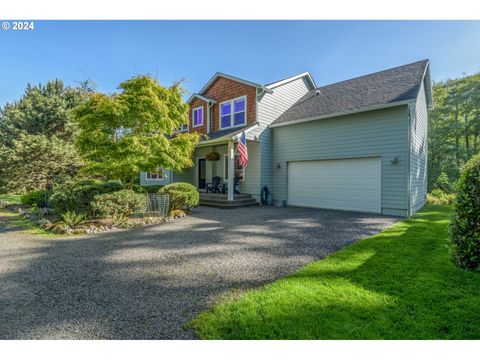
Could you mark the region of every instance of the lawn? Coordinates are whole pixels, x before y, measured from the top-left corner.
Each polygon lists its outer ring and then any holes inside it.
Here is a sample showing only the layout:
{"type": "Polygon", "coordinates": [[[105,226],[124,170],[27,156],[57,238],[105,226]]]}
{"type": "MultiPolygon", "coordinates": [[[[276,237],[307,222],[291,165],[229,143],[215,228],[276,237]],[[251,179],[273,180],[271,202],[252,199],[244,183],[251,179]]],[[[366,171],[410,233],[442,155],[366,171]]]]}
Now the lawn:
{"type": "Polygon", "coordinates": [[[428,206],[414,217],[398,223],[381,233],[356,243],[326,258],[313,263],[294,274],[255,291],[249,291],[237,298],[223,301],[214,306],[212,310],[200,314],[189,324],[200,338],[209,339],[480,339],[480,275],[458,269],[452,262],[448,247],[448,226],[450,218],[450,208],[445,206],[428,206]]]}
{"type": "Polygon", "coordinates": [[[21,195],[11,194],[0,194],[0,201],[4,201],[10,204],[19,204],[21,199],[21,195]]]}

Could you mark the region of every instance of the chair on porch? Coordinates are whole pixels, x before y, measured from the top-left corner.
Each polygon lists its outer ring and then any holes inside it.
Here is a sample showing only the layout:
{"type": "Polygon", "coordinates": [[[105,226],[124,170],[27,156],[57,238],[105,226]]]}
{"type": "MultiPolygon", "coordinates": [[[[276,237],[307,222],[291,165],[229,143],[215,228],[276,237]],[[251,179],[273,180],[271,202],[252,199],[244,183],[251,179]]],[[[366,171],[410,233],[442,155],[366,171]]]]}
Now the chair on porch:
{"type": "MultiPolygon", "coordinates": [[[[233,180],[234,180],[233,188],[234,190],[234,194],[236,194],[240,195],[240,193],[237,189],[238,185],[239,187],[239,182],[240,178],[236,176],[235,176],[233,180]]],[[[226,194],[228,190],[228,186],[225,182],[222,187],[222,193],[225,194],[226,194]]]]}
{"type": "Polygon", "coordinates": [[[206,184],[206,193],[210,192],[209,191],[213,193],[218,193],[222,192],[220,189],[221,179],[222,178],[218,176],[214,176],[213,178],[212,176],[212,182],[206,184]]]}

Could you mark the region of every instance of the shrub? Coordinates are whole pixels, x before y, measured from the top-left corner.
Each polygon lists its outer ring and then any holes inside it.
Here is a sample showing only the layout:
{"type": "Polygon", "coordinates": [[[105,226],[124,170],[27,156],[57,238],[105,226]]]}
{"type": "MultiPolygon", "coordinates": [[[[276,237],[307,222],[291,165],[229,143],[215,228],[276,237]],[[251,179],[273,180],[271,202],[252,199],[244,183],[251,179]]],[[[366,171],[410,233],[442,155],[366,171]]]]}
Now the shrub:
{"type": "Polygon", "coordinates": [[[103,182],[99,180],[87,179],[83,179],[65,186],[54,192],[51,198],[53,204],[57,212],[63,213],[68,211],[85,212],[89,217],[93,215],[91,207],[91,203],[96,195],[98,195],[118,191],[123,189],[123,184],[119,181],[109,181],[103,182]]]}
{"type": "Polygon", "coordinates": [[[170,217],[175,218],[179,218],[187,216],[183,210],[177,210],[179,209],[170,211],[169,216],[170,217]]]}
{"type": "Polygon", "coordinates": [[[82,224],[85,218],[85,214],[78,214],[72,211],[69,211],[61,215],[62,221],[65,225],[69,227],[70,229],[75,230],[78,226],[82,224]]]}
{"type": "Polygon", "coordinates": [[[180,182],[174,183],[164,186],[159,192],[161,194],[169,194],[169,207],[170,211],[175,210],[188,210],[192,208],[197,207],[199,203],[199,193],[193,185],[187,183],[180,182]]]}
{"type": "Polygon", "coordinates": [[[36,204],[39,207],[47,207],[48,203],[47,205],[50,195],[50,193],[47,189],[43,189],[41,190],[37,190],[31,191],[26,193],[21,196],[21,203],[25,205],[32,205],[36,204]]]}
{"type": "Polygon", "coordinates": [[[441,190],[439,189],[433,189],[431,193],[427,194],[427,203],[433,205],[451,205],[455,199],[455,195],[453,194],[447,194],[441,190]]]}
{"type": "Polygon", "coordinates": [[[462,169],[457,185],[457,189],[456,199],[454,202],[452,219],[450,229],[450,233],[454,259],[457,265],[465,269],[480,271],[480,154],[471,159],[462,169]]]}
{"type": "Polygon", "coordinates": [[[442,172],[438,177],[434,185],[435,189],[438,189],[448,194],[449,193],[452,191],[452,186],[447,174],[444,172],[442,172]]]}
{"type": "Polygon", "coordinates": [[[112,217],[115,219],[126,218],[137,212],[144,212],[146,207],[146,199],[144,194],[138,194],[130,190],[122,190],[111,193],[96,195],[91,205],[94,212],[99,215],[103,216],[112,217]]]}
{"type": "Polygon", "coordinates": [[[135,192],[138,193],[156,193],[160,191],[160,189],[164,187],[164,185],[154,185],[142,186],[137,184],[133,184],[131,189],[135,192]]]}

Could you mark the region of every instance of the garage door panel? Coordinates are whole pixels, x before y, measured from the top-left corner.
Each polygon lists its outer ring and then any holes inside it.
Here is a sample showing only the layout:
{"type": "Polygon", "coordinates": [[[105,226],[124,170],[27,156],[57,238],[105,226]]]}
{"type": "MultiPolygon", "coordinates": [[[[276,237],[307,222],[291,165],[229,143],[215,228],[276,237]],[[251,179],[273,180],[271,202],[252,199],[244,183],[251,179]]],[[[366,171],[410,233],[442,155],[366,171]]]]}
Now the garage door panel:
{"type": "Polygon", "coordinates": [[[288,205],[301,206],[347,210],[381,213],[381,163],[380,158],[363,158],[359,159],[352,159],[309,161],[288,162],[288,205]]]}

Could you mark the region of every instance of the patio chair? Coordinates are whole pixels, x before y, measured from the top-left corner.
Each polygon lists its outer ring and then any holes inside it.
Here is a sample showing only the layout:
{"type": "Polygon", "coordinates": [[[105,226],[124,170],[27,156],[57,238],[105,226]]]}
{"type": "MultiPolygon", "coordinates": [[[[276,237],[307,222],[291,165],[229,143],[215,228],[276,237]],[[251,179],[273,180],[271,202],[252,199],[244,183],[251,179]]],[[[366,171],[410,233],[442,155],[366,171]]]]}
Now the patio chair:
{"type": "MultiPolygon", "coordinates": [[[[234,194],[236,194],[240,195],[240,193],[237,189],[239,185],[239,177],[234,177],[234,185],[233,183],[234,194]]],[[[224,183],[222,187],[222,192],[223,194],[227,193],[228,189],[228,187],[227,183],[224,183]]]]}
{"type": "Polygon", "coordinates": [[[212,177],[212,182],[206,184],[206,193],[210,192],[209,191],[213,193],[221,193],[220,187],[221,181],[221,177],[217,176],[213,176],[215,177],[212,177]]]}

